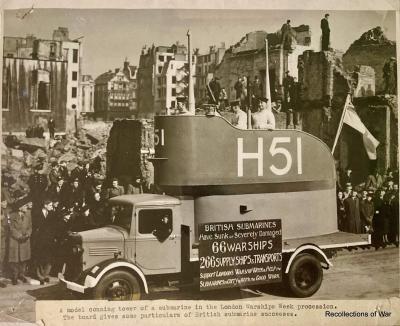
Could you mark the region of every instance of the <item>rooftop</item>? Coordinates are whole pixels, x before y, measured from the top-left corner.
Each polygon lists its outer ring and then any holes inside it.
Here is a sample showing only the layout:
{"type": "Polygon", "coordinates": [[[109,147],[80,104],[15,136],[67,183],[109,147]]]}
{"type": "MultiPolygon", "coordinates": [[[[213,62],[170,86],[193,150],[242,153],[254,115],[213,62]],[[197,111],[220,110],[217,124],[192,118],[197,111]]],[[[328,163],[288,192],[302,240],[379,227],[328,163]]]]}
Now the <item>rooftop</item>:
{"type": "Polygon", "coordinates": [[[123,195],[111,198],[109,202],[113,204],[131,204],[135,206],[140,205],[146,206],[153,205],[159,206],[162,205],[180,205],[180,200],[174,197],[165,195],[151,194],[139,194],[137,195],[123,195]]]}

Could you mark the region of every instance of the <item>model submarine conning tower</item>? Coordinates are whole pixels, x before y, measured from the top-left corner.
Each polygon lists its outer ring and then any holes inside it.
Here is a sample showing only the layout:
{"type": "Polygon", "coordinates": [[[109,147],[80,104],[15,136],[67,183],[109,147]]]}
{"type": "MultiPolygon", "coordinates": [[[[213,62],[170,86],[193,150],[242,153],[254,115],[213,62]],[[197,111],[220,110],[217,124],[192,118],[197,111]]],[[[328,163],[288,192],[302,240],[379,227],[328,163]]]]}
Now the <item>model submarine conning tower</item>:
{"type": "Polygon", "coordinates": [[[155,117],[155,157],[153,161],[155,170],[155,183],[167,192],[173,194],[203,195],[212,194],[228,194],[299,191],[330,189],[335,188],[335,171],[334,160],[328,147],[319,139],[309,134],[296,130],[243,130],[235,127],[222,117],[214,116],[159,116],[155,117]]]}

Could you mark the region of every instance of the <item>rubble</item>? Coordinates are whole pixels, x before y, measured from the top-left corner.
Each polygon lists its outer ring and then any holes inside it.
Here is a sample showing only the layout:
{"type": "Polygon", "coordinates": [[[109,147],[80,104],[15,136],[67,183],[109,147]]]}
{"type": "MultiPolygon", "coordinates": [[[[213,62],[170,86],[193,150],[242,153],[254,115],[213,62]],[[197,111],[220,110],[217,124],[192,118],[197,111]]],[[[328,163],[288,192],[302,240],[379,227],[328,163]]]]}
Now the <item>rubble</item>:
{"type": "Polygon", "coordinates": [[[98,156],[102,159],[102,176],[98,179],[102,179],[105,174],[105,165],[106,145],[111,125],[103,122],[97,123],[93,123],[88,124],[88,128],[84,125],[81,132],[76,136],[69,134],[54,140],[49,140],[37,138],[27,138],[23,136],[19,136],[12,142],[7,142],[8,147],[3,141],[1,147],[1,158],[2,176],[10,181],[9,189],[14,197],[18,197],[22,194],[26,194],[29,190],[27,183],[29,177],[32,173],[32,168],[38,164],[41,164],[41,173],[47,174],[50,170],[52,161],[63,161],[67,162],[67,167],[70,171],[76,167],[78,161],[82,160],[89,162],[98,156]],[[92,138],[86,136],[90,134],[92,138]]]}
{"type": "Polygon", "coordinates": [[[101,135],[97,134],[96,134],[93,132],[87,132],[86,135],[86,137],[90,140],[92,144],[98,144],[101,140],[102,139],[101,135]]]}
{"type": "Polygon", "coordinates": [[[46,150],[47,148],[47,144],[46,139],[40,138],[23,138],[18,146],[19,146],[19,148],[27,151],[32,152],[38,149],[41,149],[46,150]]]}

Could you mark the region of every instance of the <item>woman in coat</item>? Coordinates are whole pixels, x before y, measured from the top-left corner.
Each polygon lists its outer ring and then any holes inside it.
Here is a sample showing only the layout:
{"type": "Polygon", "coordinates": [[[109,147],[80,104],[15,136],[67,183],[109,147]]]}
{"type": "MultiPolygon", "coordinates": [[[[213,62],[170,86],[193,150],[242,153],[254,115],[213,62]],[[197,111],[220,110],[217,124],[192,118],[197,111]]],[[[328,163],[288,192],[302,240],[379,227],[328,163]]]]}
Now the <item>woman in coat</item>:
{"type": "Polygon", "coordinates": [[[20,206],[17,211],[11,214],[10,221],[9,253],[8,259],[12,273],[12,284],[15,285],[18,283],[18,279],[22,280],[25,284],[27,280],[25,276],[26,263],[30,260],[31,256],[30,238],[32,231],[32,224],[30,212],[28,209],[28,204],[25,203],[20,206]]]}

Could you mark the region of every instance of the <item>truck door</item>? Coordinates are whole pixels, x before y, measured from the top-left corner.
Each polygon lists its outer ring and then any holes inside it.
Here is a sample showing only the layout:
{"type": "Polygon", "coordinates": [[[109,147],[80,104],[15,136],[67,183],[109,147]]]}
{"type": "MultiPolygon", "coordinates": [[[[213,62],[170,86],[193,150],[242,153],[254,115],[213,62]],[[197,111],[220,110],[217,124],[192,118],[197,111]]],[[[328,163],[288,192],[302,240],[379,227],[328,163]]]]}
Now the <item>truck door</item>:
{"type": "Polygon", "coordinates": [[[174,211],[172,207],[168,208],[164,207],[160,208],[155,207],[137,208],[136,213],[136,231],[135,262],[143,271],[146,275],[153,274],[178,273],[181,268],[181,250],[180,241],[181,241],[179,216],[173,214],[174,211]]]}

